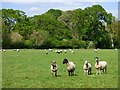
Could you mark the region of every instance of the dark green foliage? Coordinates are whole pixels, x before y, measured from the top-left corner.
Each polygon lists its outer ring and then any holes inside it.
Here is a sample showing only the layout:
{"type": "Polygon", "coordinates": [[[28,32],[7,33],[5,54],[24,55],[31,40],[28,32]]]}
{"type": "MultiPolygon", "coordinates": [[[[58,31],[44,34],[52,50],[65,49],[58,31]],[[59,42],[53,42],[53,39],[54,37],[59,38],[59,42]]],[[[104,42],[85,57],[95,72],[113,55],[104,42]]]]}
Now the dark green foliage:
{"type": "Polygon", "coordinates": [[[83,10],[82,9],[78,9],[66,11],[63,12],[63,11],[55,9],[51,9],[49,10],[45,13],[41,15],[36,15],[32,17],[27,17],[23,11],[10,9],[2,9],[2,24],[3,44],[3,48],[51,48],[95,48],[93,47],[101,48],[118,48],[120,47],[119,43],[117,29],[114,27],[117,27],[117,20],[113,19],[113,17],[111,13],[107,13],[103,7],[99,5],[93,5],[92,7],[88,7],[83,10]],[[12,32],[16,32],[21,35],[23,41],[19,42],[12,42],[11,35],[12,32]],[[114,43],[114,47],[110,45],[114,43]],[[111,40],[111,36],[112,34],[112,38],[111,40]]]}

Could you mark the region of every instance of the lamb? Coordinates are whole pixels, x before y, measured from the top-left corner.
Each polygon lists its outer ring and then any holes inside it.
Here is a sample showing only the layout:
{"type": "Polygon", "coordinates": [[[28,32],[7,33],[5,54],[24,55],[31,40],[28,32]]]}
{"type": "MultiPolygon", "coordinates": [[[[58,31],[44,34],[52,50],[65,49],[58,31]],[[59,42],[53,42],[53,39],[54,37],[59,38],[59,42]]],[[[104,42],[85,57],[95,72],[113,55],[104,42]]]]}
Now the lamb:
{"type": "Polygon", "coordinates": [[[84,75],[90,75],[92,70],[92,66],[89,62],[88,64],[88,61],[85,61],[83,68],[84,71],[84,75]]]}
{"type": "Polygon", "coordinates": [[[56,63],[56,61],[51,61],[51,69],[52,77],[54,74],[57,78],[57,73],[58,67],[56,63]]]}
{"type": "Polygon", "coordinates": [[[106,73],[107,69],[107,62],[105,61],[101,61],[97,60],[100,58],[96,57],[96,61],[95,65],[96,69],[96,74],[101,74],[100,70],[103,70],[103,73],[106,73]]]}
{"type": "Polygon", "coordinates": [[[63,64],[66,64],[67,66],[68,75],[70,76],[74,75],[75,67],[75,63],[71,62],[68,62],[67,58],[66,60],[65,58],[63,61],[63,64]]]}

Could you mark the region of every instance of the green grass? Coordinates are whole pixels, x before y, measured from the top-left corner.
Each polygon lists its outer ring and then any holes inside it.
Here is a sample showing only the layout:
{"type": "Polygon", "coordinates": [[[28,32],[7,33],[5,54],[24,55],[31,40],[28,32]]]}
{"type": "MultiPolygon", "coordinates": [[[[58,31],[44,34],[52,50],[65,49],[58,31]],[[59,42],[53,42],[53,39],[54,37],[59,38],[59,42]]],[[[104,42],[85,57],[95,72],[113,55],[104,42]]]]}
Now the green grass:
{"type": "Polygon", "coordinates": [[[37,50],[29,49],[31,50],[23,49],[25,50],[20,50],[20,52],[18,52],[11,50],[6,50],[6,52],[2,52],[2,74],[3,80],[2,82],[3,88],[117,88],[118,86],[118,51],[116,51],[113,49],[103,49],[98,51],[98,53],[95,53],[94,50],[90,49],[91,50],[80,49],[74,50],[77,51],[73,54],[71,54],[69,50],[67,50],[67,54],[64,53],[60,54],[61,55],[55,53],[54,51],[49,53],[50,54],[46,55],[44,50],[37,50]],[[95,64],[95,57],[98,56],[100,57],[100,60],[106,60],[108,63],[108,69],[106,74],[96,75],[96,71],[94,66],[95,64]],[[62,61],[65,57],[66,58],[70,61],[71,61],[75,62],[76,66],[75,75],[73,76],[68,76],[67,70],[66,69],[66,65],[64,65],[63,66],[62,61]],[[83,74],[83,65],[85,60],[87,60],[91,63],[93,68],[92,72],[93,74],[88,76],[83,74]],[[50,69],[51,61],[53,61],[54,60],[57,62],[58,66],[58,77],[53,77],[51,74],[50,69]]]}

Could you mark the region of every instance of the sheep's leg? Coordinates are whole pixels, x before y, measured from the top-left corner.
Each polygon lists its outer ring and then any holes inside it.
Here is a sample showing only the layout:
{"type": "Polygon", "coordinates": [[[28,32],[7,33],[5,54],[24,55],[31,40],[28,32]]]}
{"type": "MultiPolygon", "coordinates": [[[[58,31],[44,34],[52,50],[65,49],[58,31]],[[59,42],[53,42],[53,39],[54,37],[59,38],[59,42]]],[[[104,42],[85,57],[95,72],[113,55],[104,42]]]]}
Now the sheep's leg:
{"type": "Polygon", "coordinates": [[[96,75],[98,75],[98,69],[96,69],[96,75]]]}
{"type": "Polygon", "coordinates": [[[74,71],[70,73],[72,73],[72,77],[74,75],[74,71]]]}
{"type": "Polygon", "coordinates": [[[56,70],[55,75],[57,78],[57,72],[56,70]]]}
{"type": "Polygon", "coordinates": [[[68,75],[70,76],[70,71],[68,71],[68,75]]]}
{"type": "Polygon", "coordinates": [[[101,74],[100,68],[99,70],[99,74],[101,74]]]}
{"type": "Polygon", "coordinates": [[[91,73],[91,68],[89,68],[88,73],[89,76],[91,73]]]}
{"type": "Polygon", "coordinates": [[[86,70],[84,70],[84,75],[86,75],[86,70]]]}
{"type": "Polygon", "coordinates": [[[103,74],[105,71],[105,69],[103,69],[103,74]]]}
{"type": "Polygon", "coordinates": [[[99,74],[101,74],[100,69],[97,69],[96,72],[97,76],[99,74]]]}
{"type": "Polygon", "coordinates": [[[90,67],[89,74],[93,74],[91,73],[92,71],[92,69],[90,67]]]}
{"type": "Polygon", "coordinates": [[[87,70],[87,75],[89,75],[89,70],[87,70]]]}
{"type": "Polygon", "coordinates": [[[105,67],[105,74],[107,71],[107,67],[105,67]]]}
{"type": "Polygon", "coordinates": [[[53,77],[53,73],[52,71],[52,75],[53,77]]]}

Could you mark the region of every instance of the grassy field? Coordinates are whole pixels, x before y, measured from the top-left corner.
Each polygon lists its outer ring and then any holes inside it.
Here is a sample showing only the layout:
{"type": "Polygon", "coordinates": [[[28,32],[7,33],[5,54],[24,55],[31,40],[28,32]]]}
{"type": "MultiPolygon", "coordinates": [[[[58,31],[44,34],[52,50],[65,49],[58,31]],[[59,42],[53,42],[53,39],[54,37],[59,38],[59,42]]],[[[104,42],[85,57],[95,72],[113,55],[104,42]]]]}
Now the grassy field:
{"type": "Polygon", "coordinates": [[[74,54],[72,54],[68,49],[66,54],[64,53],[60,54],[56,54],[54,50],[47,55],[46,55],[44,50],[37,50],[29,49],[31,50],[23,49],[25,50],[20,50],[20,52],[18,52],[11,50],[6,50],[6,52],[2,52],[2,74],[3,80],[2,82],[3,88],[117,88],[118,86],[118,51],[113,49],[105,49],[99,50],[96,54],[93,49],[88,50],[86,49],[76,49],[74,54]],[[108,69],[106,74],[96,75],[96,71],[94,66],[95,64],[95,57],[98,56],[99,56],[100,60],[106,60],[108,63],[108,69]],[[75,75],[73,76],[68,76],[67,70],[66,69],[66,65],[64,65],[63,66],[62,61],[65,57],[66,58],[70,61],[71,61],[75,62],[76,66],[75,75]],[[93,74],[88,76],[83,74],[83,65],[85,60],[87,60],[90,62],[91,62],[93,68],[92,72],[93,74]],[[54,77],[51,75],[50,68],[51,61],[52,61],[54,60],[57,62],[58,66],[58,77],[54,77]]]}

